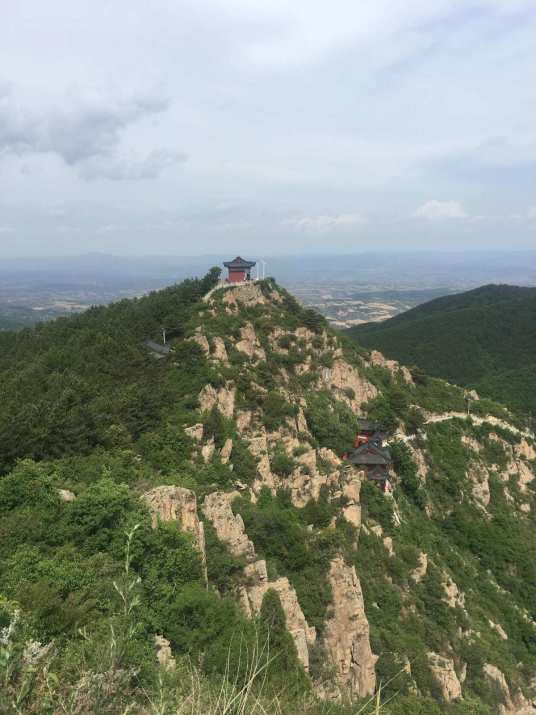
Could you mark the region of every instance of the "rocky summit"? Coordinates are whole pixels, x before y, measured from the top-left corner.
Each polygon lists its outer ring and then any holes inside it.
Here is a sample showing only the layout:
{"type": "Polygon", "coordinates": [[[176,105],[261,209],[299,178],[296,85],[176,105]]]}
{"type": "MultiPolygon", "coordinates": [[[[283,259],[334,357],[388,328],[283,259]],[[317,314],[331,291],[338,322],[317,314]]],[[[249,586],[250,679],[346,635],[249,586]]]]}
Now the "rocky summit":
{"type": "Polygon", "coordinates": [[[272,279],[222,286],[215,271],[201,281],[191,281],[134,301],[126,301],[0,339],[0,367],[3,398],[0,493],[0,665],[6,685],[0,697],[0,712],[146,713],[231,712],[439,714],[523,715],[536,709],[536,541],[534,536],[536,441],[516,414],[475,394],[469,405],[463,389],[365,349],[331,329],[320,315],[305,309],[272,279]],[[164,352],[151,349],[164,324],[170,337],[164,352]]]}

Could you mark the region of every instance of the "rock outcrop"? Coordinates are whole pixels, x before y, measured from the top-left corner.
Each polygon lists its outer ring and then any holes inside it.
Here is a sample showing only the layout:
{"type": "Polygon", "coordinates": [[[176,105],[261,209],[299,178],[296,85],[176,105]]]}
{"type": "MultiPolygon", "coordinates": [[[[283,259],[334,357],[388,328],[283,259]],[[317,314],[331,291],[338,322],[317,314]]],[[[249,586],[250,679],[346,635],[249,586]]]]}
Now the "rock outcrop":
{"type": "Polygon", "coordinates": [[[376,350],[372,350],[370,354],[370,364],[386,368],[395,378],[400,376],[407,384],[413,385],[414,381],[408,368],[400,365],[400,363],[395,360],[389,360],[380,352],[376,350]]]}
{"type": "Polygon", "coordinates": [[[357,414],[361,414],[361,405],[377,396],[378,392],[375,386],[360,374],[357,369],[352,366],[342,359],[336,359],[331,368],[323,368],[322,379],[325,384],[335,390],[339,398],[345,401],[352,409],[357,414]]]}
{"type": "Polygon", "coordinates": [[[235,404],[236,388],[230,384],[217,390],[212,385],[207,384],[200,393],[199,398],[200,410],[203,412],[210,412],[215,405],[224,417],[229,418],[233,417],[235,404]]]}
{"type": "Polygon", "coordinates": [[[204,567],[206,563],[205,540],[203,523],[199,520],[197,512],[197,499],[193,491],[181,487],[164,485],[155,488],[143,494],[141,498],[146,504],[151,514],[153,528],[157,527],[159,521],[167,522],[172,521],[178,522],[181,530],[192,535],[194,542],[201,554],[204,567]]]}
{"type": "Polygon", "coordinates": [[[453,660],[442,656],[432,652],[427,653],[428,663],[433,676],[440,688],[443,699],[447,702],[451,702],[461,697],[462,693],[462,687],[455,670],[453,660]]]}
{"type": "Polygon", "coordinates": [[[221,492],[213,492],[205,497],[202,507],[203,513],[213,526],[220,541],[226,544],[233,556],[242,557],[251,560],[255,558],[255,552],[253,544],[246,535],[243,521],[241,515],[233,513],[231,505],[234,499],[239,496],[238,492],[225,493],[221,492]]]}
{"type": "Polygon", "coordinates": [[[484,464],[473,460],[470,465],[466,475],[472,486],[472,493],[475,500],[479,505],[485,508],[489,505],[490,499],[489,475],[487,469],[484,464]]]}
{"type": "Polygon", "coordinates": [[[272,582],[268,580],[265,560],[258,560],[244,568],[245,584],[241,590],[241,595],[240,599],[242,607],[248,617],[252,617],[260,612],[264,595],[268,590],[273,589],[279,596],[282,608],[285,614],[287,628],[295,643],[299,659],[307,672],[309,668],[309,648],[316,641],[316,630],[308,625],[300,605],[295,591],[286,577],[281,577],[272,582]]]}
{"type": "Polygon", "coordinates": [[[348,566],[340,555],[330,563],[329,579],[333,596],[333,611],[326,623],[324,639],[326,648],[335,667],[338,681],[341,685],[348,686],[361,698],[373,693],[376,685],[375,666],[377,658],[372,652],[369,637],[369,625],[365,613],[361,586],[354,567],[348,566]]]}

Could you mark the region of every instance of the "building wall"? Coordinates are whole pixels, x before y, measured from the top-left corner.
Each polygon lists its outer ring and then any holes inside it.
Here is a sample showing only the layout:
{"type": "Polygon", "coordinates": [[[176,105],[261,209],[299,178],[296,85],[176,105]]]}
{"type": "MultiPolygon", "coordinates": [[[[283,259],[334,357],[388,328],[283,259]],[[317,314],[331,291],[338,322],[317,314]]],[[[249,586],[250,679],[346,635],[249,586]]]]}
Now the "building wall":
{"type": "Polygon", "coordinates": [[[228,282],[233,283],[241,282],[245,280],[246,278],[246,272],[243,270],[233,271],[229,270],[229,273],[228,282]]]}

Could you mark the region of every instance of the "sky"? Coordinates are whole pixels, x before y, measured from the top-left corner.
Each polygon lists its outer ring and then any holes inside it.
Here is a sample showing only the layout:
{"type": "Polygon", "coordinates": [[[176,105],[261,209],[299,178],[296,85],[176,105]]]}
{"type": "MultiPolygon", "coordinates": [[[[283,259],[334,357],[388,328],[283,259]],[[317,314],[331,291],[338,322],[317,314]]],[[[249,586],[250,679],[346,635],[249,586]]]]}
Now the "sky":
{"type": "Polygon", "coordinates": [[[269,254],[367,251],[521,249],[536,248],[536,0],[184,0],[2,0],[0,7],[0,258],[102,252],[124,255],[269,254]]]}

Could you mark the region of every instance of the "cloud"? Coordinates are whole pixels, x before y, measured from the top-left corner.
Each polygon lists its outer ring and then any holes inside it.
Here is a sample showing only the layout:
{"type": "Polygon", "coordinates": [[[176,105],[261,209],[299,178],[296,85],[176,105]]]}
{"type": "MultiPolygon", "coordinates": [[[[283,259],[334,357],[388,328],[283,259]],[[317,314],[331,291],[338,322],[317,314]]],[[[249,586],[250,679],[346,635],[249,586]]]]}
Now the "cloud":
{"type": "Polygon", "coordinates": [[[536,221],[536,206],[533,206],[528,209],[527,213],[527,217],[529,221],[536,221]]]}
{"type": "Polygon", "coordinates": [[[116,181],[121,180],[133,180],[152,179],[157,178],[166,168],[187,162],[188,155],[182,152],[168,149],[161,149],[152,151],[142,158],[95,156],[83,163],[80,170],[81,176],[86,179],[104,178],[116,181]]]}
{"type": "Polygon", "coordinates": [[[11,226],[4,225],[0,225],[0,234],[10,234],[15,233],[16,229],[11,226]]]}
{"type": "Polygon", "coordinates": [[[356,214],[341,214],[337,215],[330,215],[308,216],[300,218],[284,220],[283,224],[291,226],[296,229],[304,231],[319,232],[331,231],[335,229],[346,228],[365,223],[364,218],[356,214]]]}
{"type": "Polygon", "coordinates": [[[154,94],[135,94],[115,97],[101,92],[78,93],[72,90],[59,99],[38,111],[24,102],[9,85],[3,83],[0,87],[0,155],[9,153],[19,155],[56,153],[68,166],[76,166],[83,178],[138,179],[155,178],[168,166],[185,161],[187,157],[184,153],[169,149],[153,150],[144,157],[133,159],[121,156],[119,150],[121,139],[129,127],[149,117],[165,112],[169,106],[168,99],[154,94]]]}
{"type": "Polygon", "coordinates": [[[448,201],[430,200],[422,205],[414,212],[413,217],[417,218],[421,218],[434,221],[436,220],[461,219],[468,217],[461,203],[457,201],[448,201]]]}

